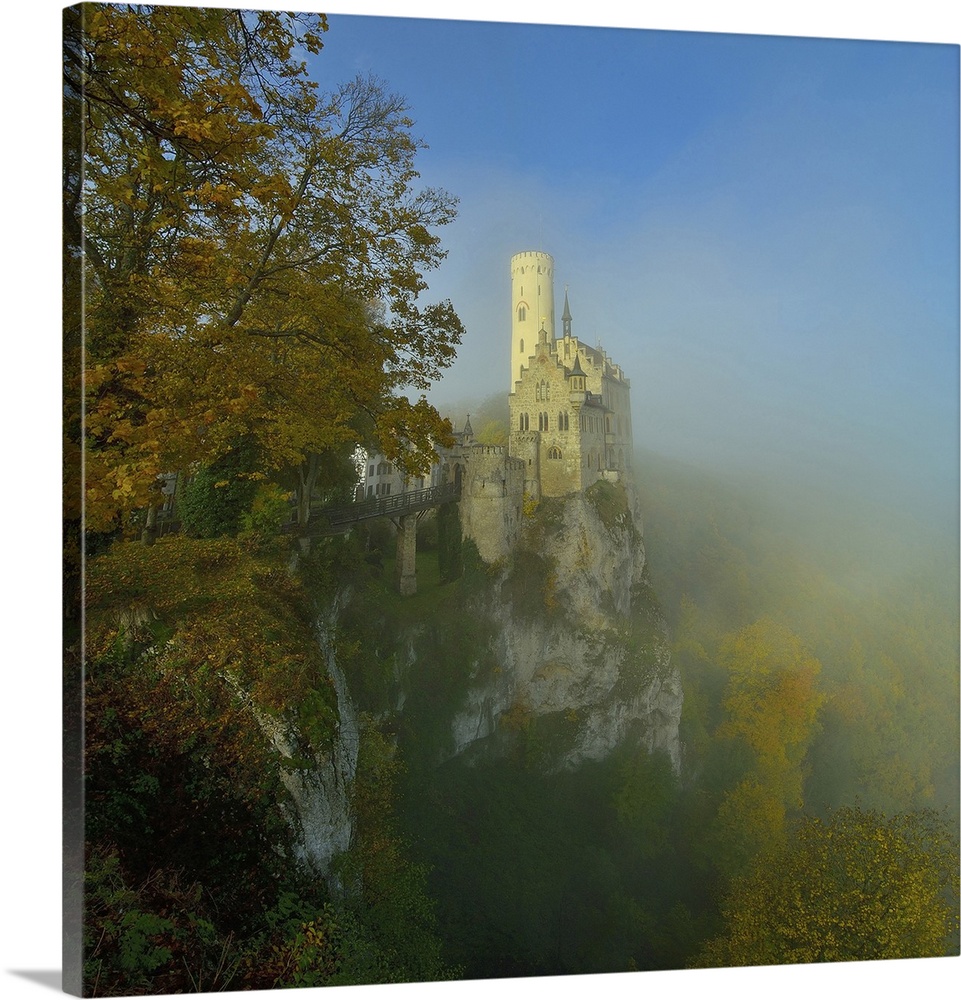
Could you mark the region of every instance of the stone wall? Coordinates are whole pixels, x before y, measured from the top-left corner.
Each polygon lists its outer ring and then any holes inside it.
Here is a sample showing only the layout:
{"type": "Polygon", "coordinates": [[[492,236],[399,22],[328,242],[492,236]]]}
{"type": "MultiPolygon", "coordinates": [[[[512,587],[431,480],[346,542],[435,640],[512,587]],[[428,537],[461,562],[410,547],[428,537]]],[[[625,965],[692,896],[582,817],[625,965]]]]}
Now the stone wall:
{"type": "Polygon", "coordinates": [[[463,536],[474,540],[482,559],[486,562],[494,562],[506,558],[517,544],[521,522],[526,464],[522,459],[509,457],[506,448],[501,446],[474,444],[465,450],[465,474],[460,503],[460,522],[463,536]]]}

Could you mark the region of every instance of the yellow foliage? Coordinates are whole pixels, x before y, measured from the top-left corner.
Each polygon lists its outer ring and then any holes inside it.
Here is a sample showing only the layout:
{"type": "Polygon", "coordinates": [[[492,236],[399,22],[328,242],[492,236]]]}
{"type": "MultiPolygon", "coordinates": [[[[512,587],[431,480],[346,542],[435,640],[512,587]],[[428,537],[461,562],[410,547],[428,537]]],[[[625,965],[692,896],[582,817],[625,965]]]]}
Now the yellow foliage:
{"type": "Polygon", "coordinates": [[[740,783],[725,795],[717,815],[721,837],[743,858],[782,842],[789,810],[799,810],[803,805],[803,764],[824,698],[817,684],[821,666],[791,631],[768,619],[763,619],[726,638],[721,644],[722,660],[729,673],[723,704],[725,716],[716,733],[719,739],[742,741],[752,751],[752,764],[740,783]]]}
{"type": "Polygon", "coordinates": [[[695,964],[700,966],[769,964],[924,957],[958,952],[958,845],[943,821],[932,812],[901,814],[890,818],[857,807],[838,810],[828,821],[805,817],[785,845],[760,857],[746,876],[735,881],[724,905],[725,932],[708,944],[695,964]]]}
{"type": "Polygon", "coordinates": [[[388,457],[420,467],[431,458],[434,441],[449,442],[450,429],[425,400],[410,403],[407,390],[426,390],[452,359],[463,328],[449,303],[423,307],[424,275],[444,257],[435,230],[454,218],[454,202],[445,192],[412,190],[417,149],[404,103],[372,80],[356,80],[322,101],[295,50],[319,51],[325,16],[196,8],[82,4],[65,12],[65,121],[68,135],[83,128],[83,150],[67,147],[64,226],[67,260],[85,262],[83,313],[67,320],[83,332],[87,367],[64,425],[80,428],[80,395],[85,396],[86,527],[106,531],[157,498],[157,474],[213,463],[242,439],[259,447],[265,471],[299,466],[309,455],[349,447],[363,437],[378,437],[388,457]]]}

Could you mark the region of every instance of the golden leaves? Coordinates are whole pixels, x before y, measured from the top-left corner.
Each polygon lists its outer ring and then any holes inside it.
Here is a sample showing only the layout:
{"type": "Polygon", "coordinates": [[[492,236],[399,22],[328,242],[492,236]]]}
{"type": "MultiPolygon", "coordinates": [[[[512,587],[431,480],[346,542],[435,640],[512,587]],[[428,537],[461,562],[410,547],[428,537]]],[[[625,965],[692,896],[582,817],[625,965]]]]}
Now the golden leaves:
{"type": "Polygon", "coordinates": [[[735,881],[724,905],[725,933],[707,945],[697,965],[734,965],[927,957],[941,955],[957,933],[957,845],[944,821],[928,810],[888,817],[856,807],[837,810],[827,821],[807,816],[800,822],[784,848],[760,857],[746,876],[735,881]]]}
{"type": "Polygon", "coordinates": [[[300,463],[308,453],[346,446],[373,433],[422,469],[431,457],[433,440],[449,440],[449,429],[425,400],[411,406],[404,395],[409,386],[424,390],[450,362],[463,328],[449,305],[420,310],[414,302],[426,286],[422,274],[443,258],[433,229],[451,220],[454,202],[443,192],[412,193],[414,142],[404,103],[372,79],[355,81],[321,106],[303,64],[292,57],[296,44],[318,52],[326,19],[282,13],[89,5],[67,16],[67,102],[73,116],[86,122],[83,184],[76,178],[66,200],[86,249],[86,392],[87,510],[91,525],[110,526],[155,495],[157,474],[213,461],[241,438],[257,443],[265,471],[300,463]],[[380,316],[369,303],[386,303],[380,316]]]}

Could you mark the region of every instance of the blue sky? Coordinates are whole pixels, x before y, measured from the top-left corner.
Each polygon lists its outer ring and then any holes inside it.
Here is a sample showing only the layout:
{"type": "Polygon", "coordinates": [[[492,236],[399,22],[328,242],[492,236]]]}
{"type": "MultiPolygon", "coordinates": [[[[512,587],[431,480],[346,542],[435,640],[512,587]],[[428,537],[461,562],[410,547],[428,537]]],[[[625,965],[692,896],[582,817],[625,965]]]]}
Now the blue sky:
{"type": "Polygon", "coordinates": [[[418,133],[430,146],[419,161],[424,184],[443,186],[460,198],[459,220],[443,232],[449,259],[430,278],[430,297],[450,297],[468,329],[457,363],[431,396],[442,405],[508,391],[509,257],[520,249],[543,249],[555,256],[557,297],[568,284],[575,334],[604,346],[632,377],[636,443],[686,460],[766,462],[783,475],[807,477],[812,469],[862,472],[876,483],[891,478],[957,485],[958,377],[958,47],[951,45],[333,15],[316,71],[326,85],[372,71],[408,100],[418,133]]]}

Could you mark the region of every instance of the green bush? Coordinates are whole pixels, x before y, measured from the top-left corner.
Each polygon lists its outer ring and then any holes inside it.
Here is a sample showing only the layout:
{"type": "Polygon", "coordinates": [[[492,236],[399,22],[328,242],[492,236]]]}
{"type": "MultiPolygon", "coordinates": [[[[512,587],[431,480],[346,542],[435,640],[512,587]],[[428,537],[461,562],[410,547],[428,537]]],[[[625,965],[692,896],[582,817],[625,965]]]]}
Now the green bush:
{"type": "Polygon", "coordinates": [[[249,510],[244,512],[240,519],[243,531],[268,539],[278,535],[290,513],[289,494],[275,483],[259,484],[255,489],[249,510]]]}
{"type": "Polygon", "coordinates": [[[214,538],[226,535],[235,536],[240,529],[242,516],[250,510],[257,486],[252,480],[240,478],[227,470],[212,467],[199,471],[183,489],[178,499],[178,511],[184,532],[191,537],[202,538],[214,538]]]}

